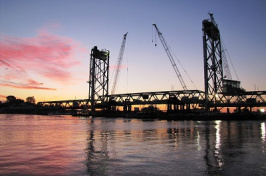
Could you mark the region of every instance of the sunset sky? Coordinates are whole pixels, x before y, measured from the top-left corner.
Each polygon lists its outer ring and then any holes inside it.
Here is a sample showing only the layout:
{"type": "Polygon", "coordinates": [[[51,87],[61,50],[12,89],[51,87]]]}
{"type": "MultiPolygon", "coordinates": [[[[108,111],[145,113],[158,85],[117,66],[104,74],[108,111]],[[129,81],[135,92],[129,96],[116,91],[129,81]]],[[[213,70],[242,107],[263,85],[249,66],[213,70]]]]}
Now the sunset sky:
{"type": "Polygon", "coordinates": [[[110,50],[110,90],[112,86],[112,76],[124,34],[128,31],[126,46],[116,93],[142,92],[172,90],[181,90],[182,88],[159,39],[151,25],[155,22],[175,54],[196,86],[192,84],[184,71],[176,61],[188,89],[195,89],[204,90],[202,26],[202,20],[209,18],[208,12],[213,13],[221,33],[221,37],[230,56],[228,60],[233,79],[237,79],[233,69],[233,65],[241,82],[241,86],[247,90],[266,90],[266,0],[239,0],[233,1],[227,0],[223,1],[203,0],[131,0],[47,0],[43,1],[35,0],[0,0],[0,101],[5,101],[7,95],[13,95],[24,100],[31,95],[38,101],[81,99],[88,98],[88,88],[90,51],[92,47],[97,46],[101,49],[110,50]]]}

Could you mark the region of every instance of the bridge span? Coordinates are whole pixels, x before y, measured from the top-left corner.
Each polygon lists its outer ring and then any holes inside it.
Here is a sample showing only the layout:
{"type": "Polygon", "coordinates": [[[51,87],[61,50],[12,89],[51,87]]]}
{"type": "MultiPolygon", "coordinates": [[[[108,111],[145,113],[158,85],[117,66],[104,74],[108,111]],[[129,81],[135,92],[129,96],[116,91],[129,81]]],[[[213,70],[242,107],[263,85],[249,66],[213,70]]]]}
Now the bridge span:
{"type": "MultiPolygon", "coordinates": [[[[103,110],[111,111],[115,111],[119,109],[123,111],[129,112],[138,110],[140,106],[146,105],[149,106],[160,105],[164,105],[168,112],[181,112],[185,111],[189,112],[193,112],[204,109],[205,105],[205,92],[200,90],[181,90],[179,91],[168,91],[146,92],[132,93],[118,94],[108,95],[107,97],[103,97],[99,96],[95,101],[95,107],[96,111],[103,110]],[[108,99],[108,101],[104,100],[108,99]]],[[[215,102],[210,102],[208,106],[213,109],[216,108],[222,109],[225,108],[232,108],[232,107],[240,109],[247,108],[250,110],[255,107],[266,107],[266,100],[265,102],[266,91],[247,91],[240,94],[224,94],[220,96],[221,98],[215,102]]],[[[38,103],[39,106],[45,108],[51,108],[55,109],[62,108],[68,110],[74,110],[72,109],[83,111],[91,108],[90,99],[77,99],[75,100],[49,101],[41,102],[38,103]]]]}

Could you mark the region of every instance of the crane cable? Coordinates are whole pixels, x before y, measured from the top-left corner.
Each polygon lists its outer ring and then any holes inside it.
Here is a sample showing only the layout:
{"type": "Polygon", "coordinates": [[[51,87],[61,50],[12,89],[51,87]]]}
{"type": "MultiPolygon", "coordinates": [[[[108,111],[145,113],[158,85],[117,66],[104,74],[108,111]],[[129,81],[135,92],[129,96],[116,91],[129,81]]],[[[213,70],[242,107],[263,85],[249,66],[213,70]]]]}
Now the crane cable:
{"type": "Polygon", "coordinates": [[[226,55],[228,56],[230,63],[231,64],[236,77],[239,82],[239,78],[233,63],[228,51],[225,45],[225,43],[221,37],[222,44],[224,47],[223,46],[225,53],[226,51],[226,55]]]}
{"type": "Polygon", "coordinates": [[[169,45],[168,46],[176,59],[182,68],[184,72],[185,72],[188,77],[190,81],[193,85],[196,90],[197,90],[197,88],[193,81],[184,67],[181,63],[180,61],[175,54],[169,45]]]}
{"type": "MultiPolygon", "coordinates": [[[[182,68],[184,72],[185,72],[189,79],[191,83],[192,83],[196,90],[197,90],[197,88],[193,81],[186,70],[185,69],[183,65],[182,65],[180,61],[175,54],[171,48],[169,44],[168,46],[168,43],[165,41],[166,44],[169,49],[170,49],[171,53],[173,53],[173,54],[175,58],[178,62],[182,68]]],[[[152,44],[153,42],[153,30],[155,30],[153,26],[152,27],[152,44]]],[[[155,46],[157,46],[156,37],[156,33],[154,34],[155,36],[155,46]]]]}
{"type": "Polygon", "coordinates": [[[157,46],[156,33],[156,31],[153,35],[153,31],[155,30],[153,26],[152,27],[152,44],[154,42],[155,44],[155,46],[157,46]],[[153,40],[154,38],[154,41],[153,40]]]}
{"type": "Polygon", "coordinates": [[[126,89],[126,93],[128,93],[128,51],[126,47],[125,49],[126,53],[125,56],[126,54],[127,66],[127,82],[126,89]]]}

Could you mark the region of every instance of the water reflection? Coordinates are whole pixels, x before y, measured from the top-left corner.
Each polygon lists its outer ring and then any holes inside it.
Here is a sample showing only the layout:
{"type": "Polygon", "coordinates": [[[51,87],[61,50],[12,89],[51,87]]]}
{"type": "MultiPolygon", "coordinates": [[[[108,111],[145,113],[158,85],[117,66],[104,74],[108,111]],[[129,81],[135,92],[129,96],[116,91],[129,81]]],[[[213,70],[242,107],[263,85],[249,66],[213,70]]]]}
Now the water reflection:
{"type": "Polygon", "coordinates": [[[33,116],[33,117],[24,116],[4,118],[6,116],[0,115],[0,175],[97,175],[266,175],[265,130],[265,122],[255,121],[167,121],[127,119],[89,118],[33,116]]]}
{"type": "Polygon", "coordinates": [[[265,122],[262,122],[261,125],[261,134],[262,142],[265,142],[265,133],[266,135],[265,126],[265,122]]]}
{"type": "MultiPolygon", "coordinates": [[[[265,128],[265,122],[262,122],[261,125],[261,140],[262,144],[265,144],[266,139],[265,138],[266,133],[265,128]]],[[[262,150],[264,154],[265,152],[265,147],[266,146],[262,145],[262,150]]]]}
{"type": "Polygon", "coordinates": [[[86,150],[87,156],[86,165],[87,169],[87,173],[90,175],[105,175],[108,173],[107,170],[106,160],[108,159],[107,144],[108,138],[107,140],[108,135],[109,134],[104,131],[100,131],[100,138],[95,138],[95,132],[99,132],[94,129],[94,122],[91,118],[88,124],[89,124],[90,130],[88,130],[87,135],[88,136],[87,141],[88,144],[86,150]]]}
{"type": "Polygon", "coordinates": [[[87,171],[90,175],[108,175],[113,172],[119,175],[130,174],[128,175],[149,174],[170,175],[174,173],[184,172],[193,173],[193,175],[224,175],[254,173],[254,169],[260,170],[260,173],[265,173],[264,149],[265,145],[265,123],[255,122],[221,121],[208,121],[204,122],[184,121],[161,121],[121,120],[113,120],[111,121],[102,121],[95,124],[92,120],[89,124],[88,136],[87,159],[86,165],[87,171]],[[246,169],[246,164],[252,164],[254,168],[246,169]],[[255,143],[259,138],[263,142],[260,144],[255,143]],[[261,145],[261,150],[257,150],[256,145],[261,145]],[[257,163],[258,158],[262,163],[257,163]],[[257,155],[257,159],[251,159],[257,155]],[[186,170],[189,166],[191,170],[186,170]]]}

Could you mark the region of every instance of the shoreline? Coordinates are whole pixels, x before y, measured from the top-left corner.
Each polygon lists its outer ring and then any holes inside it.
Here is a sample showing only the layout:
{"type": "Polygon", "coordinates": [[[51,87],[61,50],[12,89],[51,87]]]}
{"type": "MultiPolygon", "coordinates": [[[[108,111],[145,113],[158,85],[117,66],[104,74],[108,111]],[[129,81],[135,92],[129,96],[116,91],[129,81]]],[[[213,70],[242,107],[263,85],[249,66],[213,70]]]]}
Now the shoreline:
{"type": "Polygon", "coordinates": [[[100,111],[92,113],[93,112],[91,112],[87,114],[80,114],[68,112],[63,113],[59,112],[40,112],[32,111],[28,112],[23,111],[17,112],[19,111],[11,112],[13,111],[9,111],[7,112],[0,112],[0,114],[19,114],[40,115],[68,115],[84,117],[93,117],[98,118],[96,117],[117,118],[127,118],[136,119],[167,120],[184,120],[203,121],[222,120],[226,121],[235,120],[241,121],[250,120],[266,120],[266,114],[264,113],[253,112],[233,113],[217,113],[213,112],[207,113],[170,113],[158,111],[159,112],[145,112],[147,113],[139,112],[110,112],[100,111]]]}

